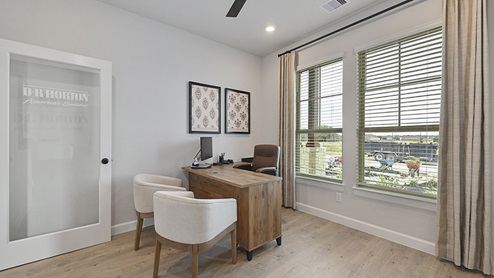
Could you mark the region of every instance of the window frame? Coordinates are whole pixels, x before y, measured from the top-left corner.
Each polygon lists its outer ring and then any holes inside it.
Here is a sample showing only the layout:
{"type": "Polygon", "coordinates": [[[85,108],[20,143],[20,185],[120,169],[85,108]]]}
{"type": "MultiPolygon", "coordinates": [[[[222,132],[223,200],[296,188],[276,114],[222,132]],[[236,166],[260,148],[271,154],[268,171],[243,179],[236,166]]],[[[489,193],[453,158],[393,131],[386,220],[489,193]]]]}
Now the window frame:
{"type": "Polygon", "coordinates": [[[342,169],[341,179],[334,178],[320,175],[304,173],[300,172],[300,148],[301,144],[300,137],[301,134],[307,134],[308,138],[312,133],[314,137],[318,134],[338,134],[341,138],[342,149],[341,150],[341,155],[343,155],[343,85],[343,57],[342,56],[301,69],[296,71],[296,94],[295,103],[296,107],[295,132],[296,139],[295,156],[295,173],[298,178],[307,178],[325,182],[329,182],[341,184],[343,183],[343,171],[342,169]],[[314,124],[308,117],[307,121],[309,126],[305,129],[301,129],[301,103],[307,101],[308,104],[311,100],[310,94],[314,92],[318,94],[316,98],[312,98],[313,101],[317,107],[317,111],[313,111],[318,113],[318,121],[320,122],[322,107],[321,103],[323,99],[339,96],[341,97],[341,126],[334,128],[310,128],[310,124],[314,124]],[[318,91],[312,91],[308,88],[308,94],[307,99],[301,100],[300,83],[301,85],[301,73],[322,68],[328,65],[334,64],[335,63],[341,63],[341,93],[335,95],[321,96],[320,83],[320,75],[318,78],[318,91]]]}
{"type": "MultiPolygon", "coordinates": [[[[439,124],[421,125],[401,125],[401,115],[398,111],[398,124],[393,126],[376,126],[366,127],[365,108],[365,96],[366,91],[365,84],[366,71],[361,64],[362,56],[369,52],[380,49],[384,49],[395,44],[400,44],[420,37],[430,33],[442,32],[442,26],[436,26],[426,30],[418,31],[384,43],[376,44],[376,45],[355,51],[357,58],[357,171],[356,175],[357,188],[368,189],[376,189],[380,191],[402,194],[404,196],[411,196],[424,197],[427,199],[436,199],[436,195],[415,192],[368,183],[365,180],[365,159],[366,155],[365,146],[365,138],[367,133],[374,132],[390,133],[405,132],[439,132],[439,124]]],[[[400,90],[410,83],[398,81],[396,87],[400,90]]],[[[428,82],[440,81],[442,87],[442,75],[438,78],[431,78],[428,82]]],[[[401,104],[401,92],[398,93],[400,106],[401,104]]],[[[443,57],[441,53],[441,60],[443,57]]],[[[401,71],[399,76],[401,78],[401,71]]]]}

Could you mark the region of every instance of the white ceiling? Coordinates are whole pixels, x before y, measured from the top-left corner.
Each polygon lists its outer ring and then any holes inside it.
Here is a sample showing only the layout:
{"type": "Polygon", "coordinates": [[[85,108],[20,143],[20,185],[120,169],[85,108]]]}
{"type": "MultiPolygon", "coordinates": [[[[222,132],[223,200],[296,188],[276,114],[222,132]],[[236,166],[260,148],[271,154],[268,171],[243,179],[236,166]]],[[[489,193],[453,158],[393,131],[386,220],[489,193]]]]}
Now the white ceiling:
{"type": "Polygon", "coordinates": [[[233,0],[133,0],[98,0],[131,12],[166,24],[177,28],[253,54],[261,57],[283,48],[311,34],[347,17],[378,4],[388,0],[346,0],[348,3],[329,13],[319,7],[329,0],[247,0],[237,18],[229,18],[225,16],[232,4],[233,0]],[[276,27],[275,32],[269,33],[264,30],[267,25],[272,25],[276,27]]]}

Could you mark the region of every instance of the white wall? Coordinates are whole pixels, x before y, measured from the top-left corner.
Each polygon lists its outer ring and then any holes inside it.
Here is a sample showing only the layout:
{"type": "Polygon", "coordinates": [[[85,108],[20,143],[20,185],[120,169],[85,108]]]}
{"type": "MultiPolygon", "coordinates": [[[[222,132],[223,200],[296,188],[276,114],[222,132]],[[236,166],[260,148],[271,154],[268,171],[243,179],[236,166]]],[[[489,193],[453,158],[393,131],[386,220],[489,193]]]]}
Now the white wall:
{"type": "MultiPolygon", "coordinates": [[[[296,198],[298,209],[410,246],[433,254],[436,234],[436,222],[435,203],[430,201],[414,200],[356,189],[357,139],[356,129],[357,71],[356,51],[406,35],[440,25],[442,14],[441,0],[428,0],[390,13],[339,34],[298,52],[297,66],[300,69],[339,57],[343,57],[344,69],[344,85],[343,100],[344,111],[343,128],[344,136],[343,153],[344,161],[343,166],[344,176],[343,185],[329,184],[297,178],[296,189],[296,198]],[[342,202],[338,203],[335,196],[337,192],[342,192],[342,202]]],[[[353,16],[318,33],[263,58],[264,90],[271,91],[277,86],[278,66],[277,54],[323,34],[328,33],[400,1],[385,1],[380,6],[353,16]]]]}
{"type": "MultiPolygon", "coordinates": [[[[251,154],[256,143],[277,143],[277,133],[273,133],[272,122],[276,123],[277,112],[270,109],[271,105],[277,101],[276,96],[263,96],[261,88],[261,58],[144,18],[93,0],[2,0],[0,4],[0,38],[46,47],[111,61],[113,65],[113,164],[112,197],[112,224],[118,226],[136,219],[133,205],[132,178],[137,173],[159,173],[186,179],[180,167],[190,164],[193,156],[199,147],[199,134],[188,134],[188,80],[251,92],[251,135],[224,135],[224,126],[220,135],[213,134],[214,153],[226,152],[226,157],[236,159],[251,154]]],[[[224,118],[224,100],[222,91],[222,122],[224,118]]]]}

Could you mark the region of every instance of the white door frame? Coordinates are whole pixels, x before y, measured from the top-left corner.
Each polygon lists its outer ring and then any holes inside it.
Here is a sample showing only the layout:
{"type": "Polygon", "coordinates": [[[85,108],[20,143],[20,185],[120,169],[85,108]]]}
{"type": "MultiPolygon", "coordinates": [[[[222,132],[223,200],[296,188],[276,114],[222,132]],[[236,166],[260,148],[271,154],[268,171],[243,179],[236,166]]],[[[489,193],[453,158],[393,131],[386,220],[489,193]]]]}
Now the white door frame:
{"type": "Polygon", "coordinates": [[[101,60],[36,46],[0,39],[0,271],[8,268],[46,258],[101,243],[111,240],[111,163],[112,107],[112,66],[111,62],[101,60]],[[42,59],[100,70],[100,108],[100,159],[108,158],[109,163],[105,164],[95,160],[100,164],[99,195],[99,222],[94,224],[36,236],[14,241],[9,240],[9,136],[9,97],[10,55],[18,55],[42,59]]]}

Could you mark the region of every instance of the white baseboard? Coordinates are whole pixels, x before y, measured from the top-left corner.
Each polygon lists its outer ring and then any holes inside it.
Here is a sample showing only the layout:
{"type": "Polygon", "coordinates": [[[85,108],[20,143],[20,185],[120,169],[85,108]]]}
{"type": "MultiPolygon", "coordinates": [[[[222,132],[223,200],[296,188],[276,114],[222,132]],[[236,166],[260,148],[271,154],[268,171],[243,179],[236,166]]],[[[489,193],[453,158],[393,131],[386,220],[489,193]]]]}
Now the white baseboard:
{"type": "Polygon", "coordinates": [[[435,244],[424,240],[401,233],[384,228],[351,218],[330,212],[314,207],[300,203],[297,203],[297,210],[332,221],[354,229],[386,239],[421,251],[435,256],[435,244]]]}
{"type": "MultiPolygon", "coordinates": [[[[111,226],[111,234],[112,236],[120,234],[131,231],[135,231],[137,223],[137,220],[133,220],[135,221],[131,221],[124,223],[119,224],[111,226]]],[[[144,219],[143,226],[143,227],[147,227],[153,225],[154,225],[154,219],[150,218],[148,219],[144,219]]]]}

